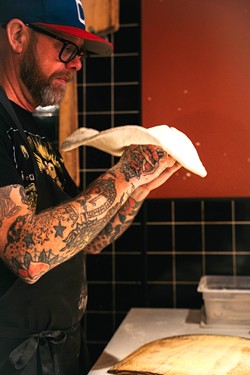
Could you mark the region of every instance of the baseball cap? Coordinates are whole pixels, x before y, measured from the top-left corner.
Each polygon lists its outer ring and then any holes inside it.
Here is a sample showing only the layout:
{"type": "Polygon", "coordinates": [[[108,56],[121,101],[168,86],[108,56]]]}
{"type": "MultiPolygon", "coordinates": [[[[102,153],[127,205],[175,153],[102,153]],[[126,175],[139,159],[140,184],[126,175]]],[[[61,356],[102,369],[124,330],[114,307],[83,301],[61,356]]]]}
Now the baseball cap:
{"type": "Polygon", "coordinates": [[[26,23],[39,23],[39,25],[48,27],[54,30],[60,31],[70,35],[84,39],[85,41],[84,47],[90,52],[102,55],[110,55],[113,50],[113,45],[106,40],[90,32],[86,31],[84,13],[81,0],[16,0],[4,1],[0,0],[0,23],[6,23],[15,18],[19,19],[26,23]]]}

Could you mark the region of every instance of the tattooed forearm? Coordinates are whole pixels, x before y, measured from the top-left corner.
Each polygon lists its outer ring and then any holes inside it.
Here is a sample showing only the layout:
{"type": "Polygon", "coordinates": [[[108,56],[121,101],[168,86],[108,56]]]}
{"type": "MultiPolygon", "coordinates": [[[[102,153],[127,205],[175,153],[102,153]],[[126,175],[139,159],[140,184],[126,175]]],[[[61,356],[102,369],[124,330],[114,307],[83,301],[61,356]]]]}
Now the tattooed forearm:
{"type": "Polygon", "coordinates": [[[103,213],[109,209],[115,200],[116,199],[116,195],[115,184],[113,179],[109,178],[110,179],[100,181],[99,185],[94,186],[91,192],[92,194],[95,193],[95,197],[91,199],[91,197],[89,197],[89,204],[93,206],[91,207],[96,207],[98,204],[99,200],[104,198],[106,202],[97,208],[91,209],[88,213],[88,218],[93,218],[103,213]]]}
{"type": "Polygon", "coordinates": [[[129,228],[142,205],[143,201],[136,202],[131,196],[128,199],[118,212],[110,221],[100,233],[96,236],[94,240],[84,248],[84,251],[88,253],[97,254],[101,252],[104,248],[113,242],[118,238],[129,228]]]}
{"type": "Polygon", "coordinates": [[[100,228],[103,228],[106,224],[111,218],[117,210],[118,203],[113,209],[109,210],[105,218],[103,218],[100,220],[96,219],[87,221],[80,224],[78,223],[76,226],[63,241],[65,245],[59,252],[65,252],[66,256],[71,255],[75,248],[84,247],[100,232],[100,228]]]}
{"type": "Polygon", "coordinates": [[[70,227],[73,231],[79,217],[78,213],[69,204],[64,207],[57,210],[55,216],[49,212],[44,213],[40,215],[31,215],[28,213],[25,215],[19,215],[10,227],[7,236],[7,242],[3,253],[4,259],[16,274],[21,277],[27,282],[34,282],[42,276],[47,271],[63,261],[67,260],[66,256],[56,253],[57,245],[59,243],[58,238],[63,239],[66,226],[70,221],[70,227]]]}
{"type": "MultiPolygon", "coordinates": [[[[50,219],[47,217],[46,224],[56,223],[55,224],[44,227],[44,215],[35,216],[29,221],[28,215],[18,218],[10,228],[8,235],[8,243],[5,248],[4,253],[13,270],[20,276],[28,282],[37,280],[43,274],[55,266],[65,261],[70,258],[88,243],[100,230],[100,225],[103,227],[108,219],[104,218],[99,222],[96,218],[92,221],[83,221],[79,222],[79,216],[70,206],[63,210],[57,210],[57,215],[51,215],[50,219]],[[72,217],[71,229],[67,232],[68,217],[72,217]],[[54,245],[51,249],[51,239],[53,240],[54,245]],[[61,243],[61,248],[57,247],[57,243],[61,243]],[[55,253],[55,248],[59,249],[59,252],[55,253]],[[56,241],[58,237],[62,241],[56,241]],[[25,223],[25,230],[22,229],[25,223]]],[[[112,211],[108,216],[112,215],[112,211]]]]}
{"type": "MultiPolygon", "coordinates": [[[[6,241],[2,251],[2,258],[12,269],[17,274],[27,282],[34,282],[50,269],[70,258],[75,254],[86,246],[107,224],[116,213],[123,203],[124,198],[124,194],[117,195],[114,179],[110,177],[107,179],[100,179],[97,184],[92,184],[85,193],[81,195],[72,202],[65,203],[51,210],[48,210],[37,215],[32,215],[26,204],[26,210],[21,210],[22,203],[20,202],[20,206],[13,203],[12,197],[14,188],[10,187],[1,192],[1,198],[4,196],[5,200],[1,199],[2,204],[2,217],[6,220],[7,215],[13,218],[6,235],[6,241]]],[[[23,188],[20,188],[19,196],[19,200],[22,201],[23,197],[23,188]]]]}

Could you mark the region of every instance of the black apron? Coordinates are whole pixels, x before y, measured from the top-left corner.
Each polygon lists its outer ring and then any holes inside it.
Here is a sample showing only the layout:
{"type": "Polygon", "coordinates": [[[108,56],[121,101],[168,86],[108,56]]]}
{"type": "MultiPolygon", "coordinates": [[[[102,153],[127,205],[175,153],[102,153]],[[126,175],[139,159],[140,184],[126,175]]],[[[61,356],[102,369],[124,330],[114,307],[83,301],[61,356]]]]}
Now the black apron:
{"type": "MultiPolygon", "coordinates": [[[[89,369],[85,340],[82,325],[82,321],[87,299],[87,290],[84,253],[81,251],[69,260],[56,267],[41,277],[36,283],[30,285],[17,278],[0,260],[0,278],[5,277],[11,280],[11,286],[0,298],[0,375],[82,375],[89,369]]],[[[34,173],[36,177],[36,185],[38,193],[37,213],[68,200],[72,197],[65,193],[48,175],[40,173],[32,152],[27,140],[25,138],[25,144],[30,155],[34,161],[34,173]]],[[[19,122],[17,127],[23,136],[19,122]]],[[[1,103],[3,103],[2,92],[0,92],[1,103]]],[[[4,101],[5,109],[8,104],[4,101]]],[[[14,118],[16,126],[18,120],[14,118]]]]}

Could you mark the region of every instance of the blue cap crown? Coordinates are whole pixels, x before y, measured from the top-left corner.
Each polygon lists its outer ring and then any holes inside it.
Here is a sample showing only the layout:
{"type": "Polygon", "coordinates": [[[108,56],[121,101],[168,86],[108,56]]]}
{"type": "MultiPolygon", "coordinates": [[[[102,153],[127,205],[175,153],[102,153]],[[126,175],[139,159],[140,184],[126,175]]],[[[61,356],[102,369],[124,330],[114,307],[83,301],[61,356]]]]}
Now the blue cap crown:
{"type": "Polygon", "coordinates": [[[18,0],[13,0],[9,1],[1,1],[0,8],[0,22],[7,22],[12,19],[17,18],[32,23],[40,22],[43,23],[64,25],[81,28],[85,28],[84,13],[81,0],[18,0]]]}
{"type": "Polygon", "coordinates": [[[84,13],[81,0],[12,0],[6,1],[0,0],[0,23],[7,23],[12,19],[16,18],[28,23],[40,23],[59,31],[65,32],[65,33],[85,39],[85,48],[92,52],[106,55],[111,53],[113,49],[112,44],[96,35],[90,33],[85,30],[85,22],[84,13]]]}

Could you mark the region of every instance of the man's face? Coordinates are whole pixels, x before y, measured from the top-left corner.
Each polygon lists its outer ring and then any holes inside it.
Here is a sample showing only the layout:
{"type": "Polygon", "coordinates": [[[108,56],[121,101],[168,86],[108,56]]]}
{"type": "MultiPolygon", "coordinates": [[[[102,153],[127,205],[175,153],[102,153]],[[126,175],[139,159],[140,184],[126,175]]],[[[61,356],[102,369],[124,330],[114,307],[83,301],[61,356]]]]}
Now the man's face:
{"type": "Polygon", "coordinates": [[[32,38],[28,47],[24,54],[20,67],[20,77],[26,87],[29,91],[37,107],[38,106],[43,106],[54,105],[60,103],[64,96],[66,88],[66,82],[72,79],[72,72],[68,69],[65,68],[64,64],[59,63],[61,69],[54,72],[47,68],[48,64],[47,60],[50,58],[52,62],[50,65],[55,65],[53,61],[53,56],[48,50],[48,54],[43,56],[44,59],[40,61],[38,57],[39,51],[37,47],[37,40],[32,38]]]}

